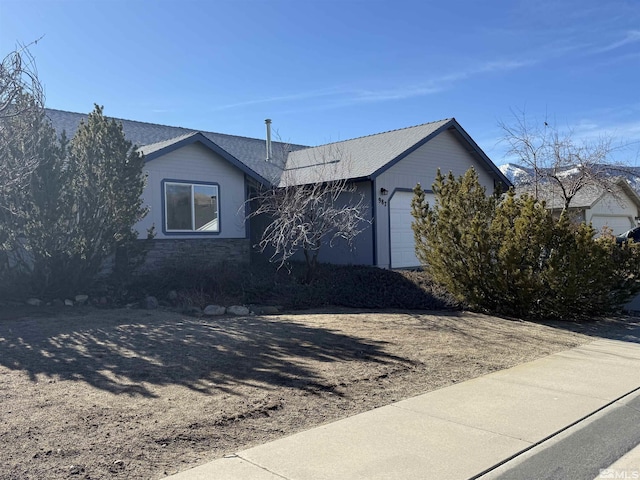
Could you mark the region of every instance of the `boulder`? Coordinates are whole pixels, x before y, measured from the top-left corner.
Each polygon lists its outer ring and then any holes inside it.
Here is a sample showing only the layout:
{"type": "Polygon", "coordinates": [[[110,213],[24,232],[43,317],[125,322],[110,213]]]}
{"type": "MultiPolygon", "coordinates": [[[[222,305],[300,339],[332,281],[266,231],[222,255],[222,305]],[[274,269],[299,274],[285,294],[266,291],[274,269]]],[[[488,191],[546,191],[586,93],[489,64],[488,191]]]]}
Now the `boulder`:
{"type": "Polygon", "coordinates": [[[79,304],[82,304],[86,303],[89,297],[86,295],[81,294],[75,296],[75,302],[79,304]]]}
{"type": "Polygon", "coordinates": [[[65,299],[64,301],[64,305],[67,306],[71,306],[71,308],[74,304],[73,300],[69,299],[65,299]]]}
{"type": "Polygon", "coordinates": [[[214,305],[209,305],[203,310],[204,315],[209,316],[218,316],[223,315],[226,313],[226,309],[224,306],[214,305]]]}
{"type": "Polygon", "coordinates": [[[248,308],[244,306],[235,305],[228,307],[226,310],[228,314],[230,314],[238,316],[242,316],[249,315],[250,312],[248,308]]]}
{"type": "Polygon", "coordinates": [[[26,300],[26,304],[32,306],[41,306],[43,302],[40,299],[36,298],[30,298],[26,300]]]}
{"type": "Polygon", "coordinates": [[[143,308],[151,310],[156,309],[158,308],[159,304],[158,300],[153,296],[146,296],[142,303],[143,308]]]}

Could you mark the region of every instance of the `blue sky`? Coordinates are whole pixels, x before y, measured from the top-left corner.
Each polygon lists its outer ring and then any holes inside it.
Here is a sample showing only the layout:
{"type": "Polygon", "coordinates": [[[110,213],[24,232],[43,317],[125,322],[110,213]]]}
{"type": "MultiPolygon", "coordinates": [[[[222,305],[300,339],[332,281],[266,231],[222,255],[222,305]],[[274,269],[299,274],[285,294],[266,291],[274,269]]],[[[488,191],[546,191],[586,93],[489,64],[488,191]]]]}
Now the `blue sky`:
{"type": "Polygon", "coordinates": [[[98,102],[109,116],[260,138],[264,137],[264,118],[273,118],[273,127],[285,142],[315,145],[455,117],[497,165],[506,162],[498,121],[510,121],[513,110],[525,110],[529,119],[550,119],[561,128],[572,128],[576,136],[590,139],[606,134],[629,146],[616,151],[616,158],[640,166],[640,2],[636,0],[556,0],[552,1],[460,0],[456,2],[351,0],[96,0],[0,0],[0,53],[4,56],[20,44],[41,40],[30,48],[46,91],[47,107],[87,113],[98,102]]]}

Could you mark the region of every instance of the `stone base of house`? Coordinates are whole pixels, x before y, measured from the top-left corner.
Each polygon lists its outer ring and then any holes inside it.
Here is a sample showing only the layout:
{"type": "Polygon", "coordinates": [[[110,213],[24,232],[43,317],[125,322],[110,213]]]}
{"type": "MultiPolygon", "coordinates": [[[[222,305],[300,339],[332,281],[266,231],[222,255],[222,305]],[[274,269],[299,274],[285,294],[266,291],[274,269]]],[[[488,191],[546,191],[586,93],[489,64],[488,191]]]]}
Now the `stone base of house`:
{"type": "MultiPolygon", "coordinates": [[[[135,273],[140,274],[152,273],[166,268],[196,266],[203,268],[223,264],[248,264],[250,260],[250,239],[219,239],[165,239],[139,240],[139,247],[148,249],[143,263],[135,266],[135,273]]],[[[123,259],[119,253],[115,262],[128,261],[135,265],[135,256],[129,253],[123,259]]]]}

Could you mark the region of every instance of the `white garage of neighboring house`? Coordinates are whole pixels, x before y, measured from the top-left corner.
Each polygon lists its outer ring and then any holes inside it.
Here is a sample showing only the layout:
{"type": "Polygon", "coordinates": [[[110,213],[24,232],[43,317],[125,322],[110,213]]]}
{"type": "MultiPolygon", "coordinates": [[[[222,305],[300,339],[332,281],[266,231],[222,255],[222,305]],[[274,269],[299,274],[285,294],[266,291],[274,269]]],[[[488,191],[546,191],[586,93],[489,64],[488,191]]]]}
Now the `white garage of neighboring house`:
{"type": "MultiPolygon", "coordinates": [[[[573,219],[580,222],[591,223],[594,229],[600,234],[605,228],[615,235],[621,234],[637,226],[640,218],[640,197],[624,178],[618,178],[612,184],[613,188],[609,191],[599,185],[588,185],[579,190],[570,203],[569,211],[573,219]]],[[[564,204],[564,200],[558,186],[547,184],[543,188],[539,187],[539,199],[544,200],[548,209],[558,213],[562,211],[564,204]]],[[[530,189],[518,189],[518,194],[522,193],[530,189]]]]}

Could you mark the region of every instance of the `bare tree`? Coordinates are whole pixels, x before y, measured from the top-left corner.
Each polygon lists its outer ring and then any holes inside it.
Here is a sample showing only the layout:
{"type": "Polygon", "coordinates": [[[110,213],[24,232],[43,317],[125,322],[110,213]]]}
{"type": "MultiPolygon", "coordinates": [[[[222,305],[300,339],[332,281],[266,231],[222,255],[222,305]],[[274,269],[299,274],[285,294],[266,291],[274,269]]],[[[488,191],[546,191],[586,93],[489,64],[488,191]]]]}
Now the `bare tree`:
{"type": "Polygon", "coordinates": [[[269,219],[257,245],[261,252],[272,251],[270,261],[279,263],[279,267],[286,265],[299,252],[303,252],[307,267],[305,283],[313,282],[318,260],[318,256],[323,245],[334,246],[339,239],[345,241],[349,247],[353,247],[353,241],[371,222],[366,218],[367,208],[363,193],[357,191],[357,186],[348,180],[349,166],[348,158],[342,158],[332,145],[289,153],[285,146],[285,155],[294,155],[283,172],[281,178],[274,182],[275,186],[259,186],[249,200],[254,209],[247,215],[248,219],[264,215],[269,219]]]}
{"type": "Polygon", "coordinates": [[[569,208],[572,200],[579,191],[588,186],[593,186],[616,195],[619,190],[615,174],[635,174],[626,165],[612,162],[610,156],[615,148],[611,137],[605,136],[592,140],[577,140],[572,130],[564,132],[560,131],[546,119],[543,121],[529,120],[524,111],[513,112],[512,124],[500,120],[499,125],[503,132],[503,140],[509,146],[507,154],[516,157],[519,163],[533,171],[531,181],[534,197],[539,198],[545,185],[550,184],[558,188],[563,200],[565,210],[569,208]]]}
{"type": "Polygon", "coordinates": [[[38,76],[35,60],[29,50],[29,46],[36,44],[38,40],[31,44],[22,46],[5,56],[0,65],[0,118],[14,117],[25,114],[29,109],[44,110],[44,91],[38,76]],[[26,105],[18,100],[24,95],[29,95],[34,102],[26,105]]]}
{"type": "Polygon", "coordinates": [[[6,55],[0,64],[0,207],[1,213],[13,215],[18,214],[16,198],[27,186],[30,176],[38,165],[40,130],[47,127],[45,123],[44,100],[43,88],[39,80],[34,59],[26,45],[6,55]]]}

